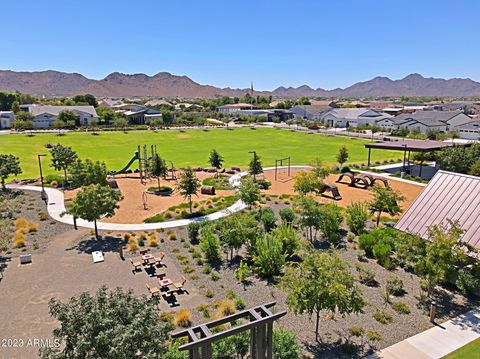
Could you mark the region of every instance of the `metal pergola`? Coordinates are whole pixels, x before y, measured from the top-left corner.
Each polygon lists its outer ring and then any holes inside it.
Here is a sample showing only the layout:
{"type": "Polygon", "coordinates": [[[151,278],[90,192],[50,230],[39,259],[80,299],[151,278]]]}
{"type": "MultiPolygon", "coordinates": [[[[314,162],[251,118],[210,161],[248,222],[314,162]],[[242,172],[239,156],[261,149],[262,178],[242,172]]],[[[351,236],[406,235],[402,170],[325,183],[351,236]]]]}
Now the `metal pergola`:
{"type": "Polygon", "coordinates": [[[172,338],[178,338],[187,337],[189,342],[180,346],[179,350],[184,351],[188,350],[190,359],[212,359],[212,343],[233,335],[249,330],[251,334],[250,343],[250,359],[273,359],[273,322],[278,319],[286,315],[286,310],[274,314],[270,309],[277,303],[273,301],[210,322],[180,331],[172,334],[172,338]],[[219,332],[212,333],[213,328],[226,324],[231,324],[241,319],[246,319],[248,321],[219,332]]]}
{"type": "Polygon", "coordinates": [[[284,161],[286,161],[287,165],[288,178],[289,176],[290,178],[290,167],[291,161],[290,157],[284,157],[286,158],[276,159],[275,162],[275,180],[277,180],[277,173],[279,168],[284,168],[283,165],[284,161]]]}

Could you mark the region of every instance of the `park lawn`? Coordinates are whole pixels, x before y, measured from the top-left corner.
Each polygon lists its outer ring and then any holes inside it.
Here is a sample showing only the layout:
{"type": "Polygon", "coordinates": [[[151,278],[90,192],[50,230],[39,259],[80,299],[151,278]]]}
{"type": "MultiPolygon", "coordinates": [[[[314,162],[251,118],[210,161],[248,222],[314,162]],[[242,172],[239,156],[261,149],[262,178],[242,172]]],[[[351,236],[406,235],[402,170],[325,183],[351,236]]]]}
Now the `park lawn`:
{"type": "Polygon", "coordinates": [[[445,359],[469,359],[480,358],[480,339],[477,339],[472,342],[460,348],[444,357],[442,358],[445,359]]]}
{"type": "MultiPolygon", "coordinates": [[[[328,163],[335,163],[338,150],[343,144],[348,147],[350,157],[347,163],[366,163],[368,154],[364,146],[366,140],[306,133],[282,129],[262,128],[252,129],[248,128],[222,129],[203,130],[167,130],[157,131],[101,132],[97,135],[85,132],[72,132],[60,137],[54,133],[36,134],[30,137],[25,134],[0,135],[0,153],[13,154],[20,157],[23,173],[19,178],[33,178],[39,176],[37,154],[49,154],[49,150],[45,148],[45,144],[61,144],[71,146],[81,158],[105,161],[109,170],[121,170],[133,156],[138,146],[155,144],[161,157],[174,163],[174,167],[195,166],[208,166],[209,151],[216,149],[225,159],[224,166],[235,166],[246,167],[252,155],[247,152],[255,150],[260,157],[264,167],[275,165],[275,159],[291,156],[291,165],[309,164],[316,156],[328,163]]],[[[401,154],[391,151],[375,151],[372,155],[372,161],[399,158],[401,154]]],[[[43,158],[44,175],[54,173],[48,158],[43,158]]]]}

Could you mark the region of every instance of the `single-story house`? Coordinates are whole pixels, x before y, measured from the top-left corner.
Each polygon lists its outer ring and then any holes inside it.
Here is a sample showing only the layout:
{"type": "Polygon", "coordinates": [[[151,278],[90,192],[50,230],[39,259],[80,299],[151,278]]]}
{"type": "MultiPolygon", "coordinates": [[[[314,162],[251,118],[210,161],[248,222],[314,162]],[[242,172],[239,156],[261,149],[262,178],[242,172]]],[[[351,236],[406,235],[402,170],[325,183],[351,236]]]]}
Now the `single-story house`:
{"type": "Polygon", "coordinates": [[[171,103],[167,101],[160,99],[154,99],[146,102],[145,105],[147,107],[157,107],[162,106],[169,107],[173,107],[175,106],[171,103]]]}
{"type": "Polygon", "coordinates": [[[58,106],[44,105],[30,104],[28,105],[21,105],[19,109],[28,111],[34,116],[33,123],[33,127],[41,128],[44,127],[51,127],[57,118],[60,112],[67,110],[74,112],[80,117],[75,125],[82,126],[91,124],[94,121],[98,122],[99,117],[94,107],[92,106],[58,106]]]}
{"type": "Polygon", "coordinates": [[[314,121],[320,119],[323,113],[331,109],[328,105],[300,105],[292,107],[288,110],[293,113],[295,118],[297,118],[314,121]]]}
{"type": "Polygon", "coordinates": [[[476,120],[460,125],[456,126],[455,129],[459,133],[459,137],[463,139],[472,140],[480,140],[480,120],[476,120]]]}
{"type": "Polygon", "coordinates": [[[250,110],[254,109],[253,105],[252,104],[242,103],[238,103],[236,104],[229,104],[217,107],[217,111],[222,113],[229,114],[234,114],[238,113],[238,111],[246,110],[250,110]]]}
{"type": "Polygon", "coordinates": [[[373,125],[377,125],[377,122],[383,119],[392,117],[391,115],[366,108],[334,108],[325,112],[321,115],[321,119],[325,121],[328,126],[335,127],[345,128],[346,127],[357,127],[362,126],[373,125]]]}
{"type": "Polygon", "coordinates": [[[106,98],[98,101],[98,107],[110,108],[114,108],[112,107],[123,105],[123,103],[122,101],[117,99],[112,99],[106,98]]]}
{"type": "Polygon", "coordinates": [[[426,110],[424,111],[417,111],[413,113],[401,114],[393,119],[397,129],[404,128],[411,130],[417,129],[424,134],[428,131],[445,132],[456,129],[457,126],[473,121],[471,118],[460,111],[432,111],[426,110]]]}
{"type": "Polygon", "coordinates": [[[13,127],[14,117],[14,112],[12,111],[0,111],[0,129],[11,128],[13,127]]]}

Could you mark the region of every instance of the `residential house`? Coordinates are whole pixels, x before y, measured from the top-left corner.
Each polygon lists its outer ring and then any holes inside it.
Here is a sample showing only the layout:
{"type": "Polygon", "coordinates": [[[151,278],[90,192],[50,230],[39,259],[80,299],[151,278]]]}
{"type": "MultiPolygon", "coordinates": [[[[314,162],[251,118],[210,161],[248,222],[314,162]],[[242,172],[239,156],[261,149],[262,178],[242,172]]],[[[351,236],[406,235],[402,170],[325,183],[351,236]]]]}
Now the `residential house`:
{"type": "Polygon", "coordinates": [[[288,110],[293,113],[295,118],[298,118],[311,121],[320,120],[323,113],[331,109],[331,107],[327,105],[300,105],[292,107],[288,110]]]}
{"type": "Polygon", "coordinates": [[[457,126],[473,121],[471,118],[460,111],[426,111],[418,111],[411,113],[402,114],[394,118],[395,126],[396,129],[405,128],[409,130],[418,130],[422,133],[427,133],[428,131],[441,132],[447,132],[451,130],[455,130],[457,126]]]}
{"type": "Polygon", "coordinates": [[[14,114],[13,111],[0,111],[0,129],[11,128],[13,127],[14,118],[14,114]]]}
{"type": "Polygon", "coordinates": [[[146,107],[158,107],[162,106],[167,107],[172,107],[173,109],[174,105],[173,104],[167,101],[160,99],[152,99],[154,100],[150,100],[147,102],[145,104],[146,107]]]}
{"type": "Polygon", "coordinates": [[[229,104],[217,107],[217,111],[222,113],[229,114],[234,114],[238,113],[238,111],[246,110],[250,110],[254,109],[253,105],[252,104],[242,103],[238,103],[236,104],[229,104]]]}
{"type": "Polygon", "coordinates": [[[106,98],[107,99],[102,99],[98,101],[98,107],[111,108],[122,105],[124,103],[120,100],[116,99],[112,99],[106,98]]]}
{"type": "Polygon", "coordinates": [[[130,124],[139,124],[141,125],[146,124],[150,121],[154,119],[161,119],[162,115],[160,111],[156,109],[147,107],[142,105],[132,104],[123,104],[125,105],[115,107],[117,113],[118,112],[124,114],[130,124]]]}
{"type": "Polygon", "coordinates": [[[371,126],[376,125],[380,120],[393,117],[391,115],[366,108],[334,108],[321,114],[321,119],[325,121],[328,126],[344,128],[347,127],[371,126]]]}
{"type": "Polygon", "coordinates": [[[21,105],[19,109],[28,111],[34,116],[33,123],[33,127],[41,128],[46,127],[51,127],[57,118],[60,112],[67,110],[74,112],[79,116],[76,126],[83,126],[88,125],[95,121],[97,123],[99,118],[94,107],[92,106],[57,106],[45,105],[29,104],[27,105],[21,105]]]}
{"type": "Polygon", "coordinates": [[[480,120],[476,120],[456,126],[455,129],[459,133],[459,137],[463,139],[471,140],[480,141],[480,120]]]}

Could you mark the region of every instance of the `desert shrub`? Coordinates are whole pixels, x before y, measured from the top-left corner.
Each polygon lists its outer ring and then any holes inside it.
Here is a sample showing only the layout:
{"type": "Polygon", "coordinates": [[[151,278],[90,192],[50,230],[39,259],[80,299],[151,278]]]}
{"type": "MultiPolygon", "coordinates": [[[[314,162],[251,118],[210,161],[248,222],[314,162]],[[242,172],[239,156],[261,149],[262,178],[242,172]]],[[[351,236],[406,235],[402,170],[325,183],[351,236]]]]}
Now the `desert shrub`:
{"type": "Polygon", "coordinates": [[[17,218],[14,222],[15,227],[18,229],[26,229],[28,226],[28,222],[25,218],[21,217],[19,218],[17,218]]]}
{"type": "Polygon", "coordinates": [[[340,228],[343,218],[341,213],[341,209],[335,204],[326,204],[319,207],[319,228],[324,238],[331,244],[335,244],[339,241],[340,228]]]}
{"type": "Polygon", "coordinates": [[[465,295],[470,295],[476,292],[480,287],[480,280],[469,271],[465,270],[466,269],[462,269],[458,272],[458,276],[455,283],[459,290],[465,295]]]}
{"type": "Polygon", "coordinates": [[[201,304],[197,306],[196,309],[198,312],[202,313],[203,317],[206,318],[210,318],[210,310],[209,305],[205,304],[201,304]]]}
{"type": "Polygon", "coordinates": [[[38,217],[40,221],[46,221],[48,218],[48,214],[44,212],[40,212],[39,214],[38,212],[38,217]]]}
{"type": "Polygon", "coordinates": [[[145,241],[144,237],[140,236],[137,240],[138,245],[141,247],[142,247],[146,244],[145,243],[144,241],[145,241]]]}
{"type": "Polygon", "coordinates": [[[207,290],[204,294],[206,298],[213,298],[214,296],[214,292],[210,290],[207,290]]]}
{"type": "Polygon", "coordinates": [[[29,222],[28,225],[27,229],[28,233],[33,233],[38,231],[38,224],[33,222],[29,222]]]}
{"type": "Polygon", "coordinates": [[[408,305],[405,303],[399,303],[401,302],[392,304],[392,309],[396,312],[400,314],[406,314],[404,315],[410,314],[410,310],[408,305]]]}
{"type": "MultiPolygon", "coordinates": [[[[398,231],[393,228],[388,227],[386,228],[381,228],[377,227],[372,231],[368,233],[364,233],[360,235],[358,244],[360,249],[364,250],[368,257],[374,257],[374,246],[378,244],[384,245],[385,244],[390,247],[390,255],[397,239],[400,235],[398,231]]],[[[379,258],[383,256],[386,250],[387,249],[381,248],[377,248],[379,258]]]]}
{"type": "Polygon", "coordinates": [[[260,179],[262,180],[258,180],[257,183],[258,187],[263,190],[266,190],[271,187],[271,182],[265,179],[260,179]]]}
{"type": "Polygon", "coordinates": [[[262,210],[261,215],[261,220],[263,224],[265,231],[268,232],[272,230],[275,226],[276,221],[274,211],[269,207],[267,207],[262,210]]]}
{"type": "Polygon", "coordinates": [[[225,298],[228,299],[232,300],[236,298],[236,295],[234,291],[232,290],[228,290],[226,294],[225,293],[225,298]]]}
{"type": "Polygon", "coordinates": [[[192,316],[191,312],[186,309],[180,309],[180,311],[175,315],[174,320],[175,325],[178,326],[186,328],[191,326],[192,322],[192,316]]]}
{"type": "Polygon", "coordinates": [[[13,241],[13,247],[16,248],[20,248],[25,246],[26,240],[25,235],[23,232],[19,232],[17,231],[14,236],[13,241]]]}
{"type": "Polygon", "coordinates": [[[216,262],[220,260],[220,242],[216,235],[213,232],[211,226],[206,226],[201,229],[200,248],[204,255],[206,260],[211,263],[216,262]]]}
{"type": "Polygon", "coordinates": [[[270,234],[266,234],[263,238],[259,238],[256,243],[256,252],[253,259],[257,273],[261,276],[266,277],[271,277],[279,274],[285,262],[285,256],[283,252],[283,247],[282,242],[270,234]]]}
{"type": "Polygon", "coordinates": [[[377,282],[375,278],[375,273],[372,269],[366,268],[359,263],[355,263],[357,264],[355,266],[359,274],[359,279],[360,283],[361,283],[368,286],[374,286],[378,283],[377,282]]]}
{"type": "Polygon", "coordinates": [[[365,331],[363,327],[357,326],[353,326],[348,329],[348,334],[349,332],[350,336],[357,337],[361,337],[364,335],[365,331]]]}
{"type": "Polygon", "coordinates": [[[360,235],[358,243],[359,248],[363,250],[368,257],[372,257],[373,255],[373,246],[377,243],[377,239],[369,233],[370,234],[364,234],[360,235]]]}
{"type": "Polygon", "coordinates": [[[357,202],[353,202],[346,210],[346,222],[350,229],[350,231],[358,235],[364,232],[369,216],[368,208],[365,203],[357,202]]]}
{"type": "Polygon", "coordinates": [[[393,322],[393,317],[387,312],[383,310],[378,310],[378,309],[374,312],[373,317],[373,318],[377,321],[382,324],[389,324],[393,322]]]}
{"type": "Polygon", "coordinates": [[[240,297],[236,297],[234,301],[236,309],[238,310],[242,310],[246,308],[246,304],[244,302],[240,297]]]}
{"type": "Polygon", "coordinates": [[[283,223],[274,231],[274,235],[276,239],[281,241],[284,254],[288,257],[292,256],[297,250],[300,244],[300,239],[295,229],[291,225],[283,223]]]}
{"type": "Polygon", "coordinates": [[[289,207],[288,207],[280,210],[279,213],[281,219],[283,223],[291,224],[293,223],[296,217],[295,212],[289,207]]]}
{"type": "Polygon", "coordinates": [[[231,300],[223,300],[218,304],[216,317],[218,318],[220,317],[224,317],[235,313],[236,309],[234,302],[231,300]]]}
{"type": "Polygon", "coordinates": [[[155,237],[150,237],[148,241],[148,245],[151,247],[158,247],[159,244],[157,238],[155,237]]]}
{"type": "Polygon", "coordinates": [[[216,272],[212,272],[210,276],[211,280],[214,281],[218,281],[220,278],[219,274],[216,272]]]}
{"type": "Polygon", "coordinates": [[[372,330],[368,330],[370,331],[367,331],[366,335],[369,341],[378,341],[382,340],[382,339],[381,335],[377,332],[372,330]]]}
{"type": "Polygon", "coordinates": [[[177,240],[177,237],[176,232],[172,231],[169,231],[167,235],[169,240],[177,240]]]}
{"type": "Polygon", "coordinates": [[[273,357],[280,359],[297,359],[301,358],[301,350],[296,337],[294,333],[282,327],[274,330],[273,337],[273,357]]]}
{"type": "Polygon", "coordinates": [[[190,266],[189,267],[188,265],[184,267],[183,270],[184,273],[187,274],[193,273],[196,270],[190,266]]]}
{"type": "Polygon", "coordinates": [[[382,265],[388,264],[392,253],[392,247],[387,243],[383,242],[379,242],[373,246],[373,254],[375,258],[382,265]]]}
{"type": "Polygon", "coordinates": [[[188,233],[189,239],[192,243],[196,243],[198,241],[198,237],[200,232],[201,224],[198,222],[191,222],[188,226],[188,233]]]}
{"type": "Polygon", "coordinates": [[[131,237],[132,236],[128,233],[125,233],[123,237],[125,241],[129,241],[131,237]]]}
{"type": "Polygon", "coordinates": [[[245,283],[248,277],[251,276],[252,272],[251,268],[249,267],[247,263],[242,260],[239,265],[239,266],[235,272],[235,276],[238,281],[242,283],[245,283]]]}
{"type": "Polygon", "coordinates": [[[133,252],[137,251],[139,247],[138,246],[137,242],[132,240],[128,242],[128,244],[127,251],[129,252],[133,252]]]}
{"type": "Polygon", "coordinates": [[[208,265],[206,265],[203,269],[203,273],[208,275],[212,272],[212,268],[208,265]]]}
{"type": "Polygon", "coordinates": [[[399,296],[403,295],[404,291],[404,287],[403,282],[399,277],[395,276],[391,276],[387,278],[386,285],[386,290],[391,294],[395,296],[399,296]]]}

